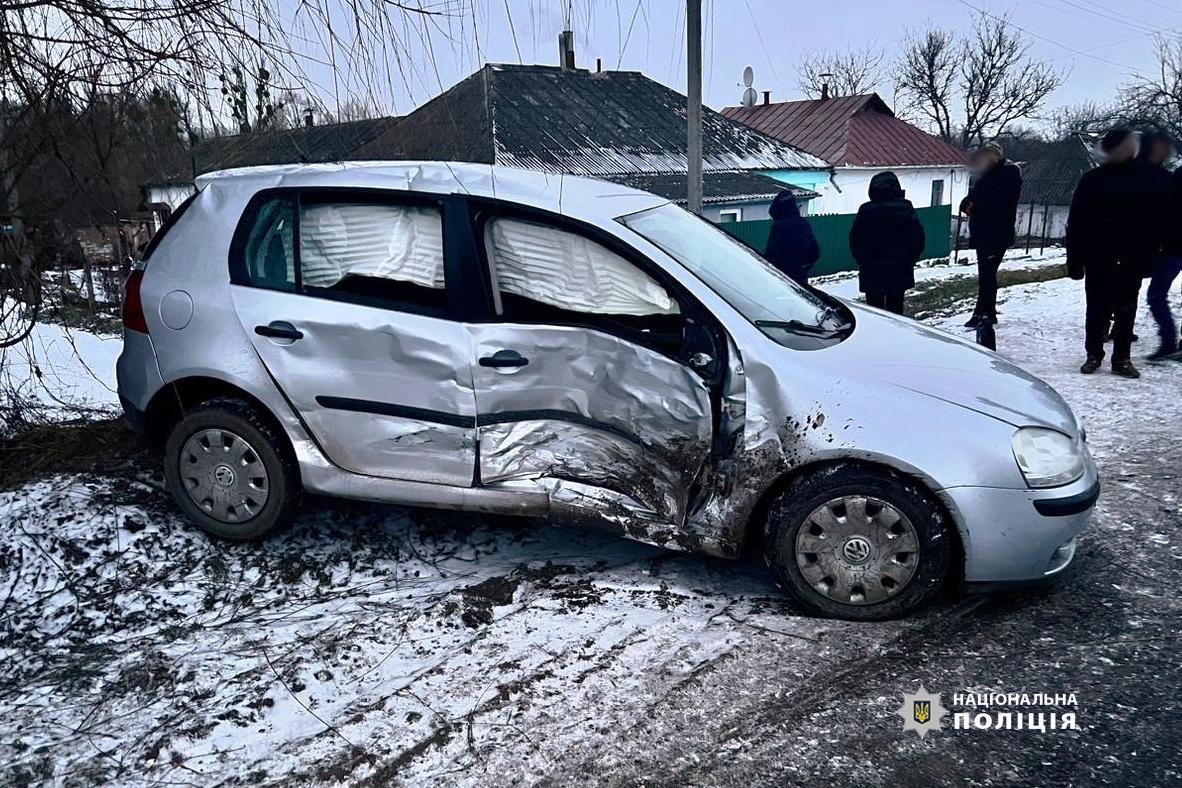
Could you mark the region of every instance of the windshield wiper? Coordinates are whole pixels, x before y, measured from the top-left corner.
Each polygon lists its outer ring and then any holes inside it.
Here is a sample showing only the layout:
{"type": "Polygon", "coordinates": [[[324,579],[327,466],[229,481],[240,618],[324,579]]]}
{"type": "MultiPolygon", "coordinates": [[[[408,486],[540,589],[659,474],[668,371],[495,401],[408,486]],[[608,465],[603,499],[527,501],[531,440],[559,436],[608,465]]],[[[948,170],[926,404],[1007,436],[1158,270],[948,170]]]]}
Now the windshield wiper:
{"type": "Polygon", "coordinates": [[[841,330],[828,329],[818,325],[811,325],[794,319],[789,321],[766,320],[757,320],[753,322],[759,328],[776,328],[793,333],[826,338],[840,335],[841,330]]]}
{"type": "Polygon", "coordinates": [[[840,330],[846,326],[847,322],[837,308],[831,305],[825,304],[818,313],[818,325],[822,324],[827,320],[832,318],[838,325],[840,330]]]}

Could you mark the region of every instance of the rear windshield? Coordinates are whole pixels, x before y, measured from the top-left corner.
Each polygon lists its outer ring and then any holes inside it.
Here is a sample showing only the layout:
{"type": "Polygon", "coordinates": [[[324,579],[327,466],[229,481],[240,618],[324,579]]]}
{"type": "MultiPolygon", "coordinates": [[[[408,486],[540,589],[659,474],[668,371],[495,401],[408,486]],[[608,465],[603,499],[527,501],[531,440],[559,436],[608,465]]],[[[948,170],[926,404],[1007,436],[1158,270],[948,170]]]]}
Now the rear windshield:
{"type": "Polygon", "coordinates": [[[140,261],[145,265],[164,237],[179,220],[193,202],[200,192],[196,192],[187,198],[170,214],[161,227],[151,239],[145,248],[140,261]]]}

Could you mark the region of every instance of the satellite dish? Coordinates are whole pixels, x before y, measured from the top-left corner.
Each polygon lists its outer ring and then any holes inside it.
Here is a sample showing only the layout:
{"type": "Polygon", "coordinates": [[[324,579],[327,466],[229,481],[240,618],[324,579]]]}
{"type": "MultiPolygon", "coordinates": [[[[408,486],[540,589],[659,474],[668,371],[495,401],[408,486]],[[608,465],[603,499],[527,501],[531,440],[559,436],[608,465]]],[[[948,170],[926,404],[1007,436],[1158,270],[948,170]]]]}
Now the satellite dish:
{"type": "Polygon", "coordinates": [[[757,93],[753,87],[747,87],[743,93],[741,101],[742,107],[751,108],[756,104],[757,98],[757,93]]]}
{"type": "Polygon", "coordinates": [[[751,65],[744,68],[742,80],[744,86],[750,89],[753,85],[754,72],[751,65]]]}

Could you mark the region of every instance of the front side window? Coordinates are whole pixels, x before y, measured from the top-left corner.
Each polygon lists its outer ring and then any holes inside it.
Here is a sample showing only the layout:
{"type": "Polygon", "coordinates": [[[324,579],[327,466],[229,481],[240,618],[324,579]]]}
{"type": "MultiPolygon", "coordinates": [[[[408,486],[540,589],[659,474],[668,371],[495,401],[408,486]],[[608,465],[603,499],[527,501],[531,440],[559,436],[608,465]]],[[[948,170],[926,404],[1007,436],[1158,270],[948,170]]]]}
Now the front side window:
{"type": "Polygon", "coordinates": [[[538,306],[587,315],[606,315],[637,318],[679,314],[678,304],[659,283],[618,254],[583,236],[544,224],[509,218],[496,218],[486,225],[485,238],[504,312],[508,316],[528,310],[527,301],[538,306]]]}
{"type": "Polygon", "coordinates": [[[824,335],[837,330],[844,321],[821,296],[800,286],[771,266],[748,247],[736,240],[713,224],[672,204],[665,205],[619,218],[620,222],[667,253],[746,318],[778,341],[784,332],[824,335]]]}

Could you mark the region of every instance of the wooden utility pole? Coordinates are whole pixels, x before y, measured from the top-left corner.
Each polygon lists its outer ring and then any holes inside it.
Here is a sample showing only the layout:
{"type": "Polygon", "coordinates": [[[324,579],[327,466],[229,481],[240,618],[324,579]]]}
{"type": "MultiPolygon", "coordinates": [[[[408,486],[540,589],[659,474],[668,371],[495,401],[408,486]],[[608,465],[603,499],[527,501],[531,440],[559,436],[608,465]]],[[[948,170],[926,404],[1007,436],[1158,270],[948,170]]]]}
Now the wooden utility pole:
{"type": "Polygon", "coordinates": [[[688,173],[687,188],[687,206],[690,211],[701,215],[703,198],[702,161],[703,152],[702,129],[702,60],[701,0],[687,0],[687,59],[688,93],[687,119],[688,123],[687,136],[688,173]]]}

